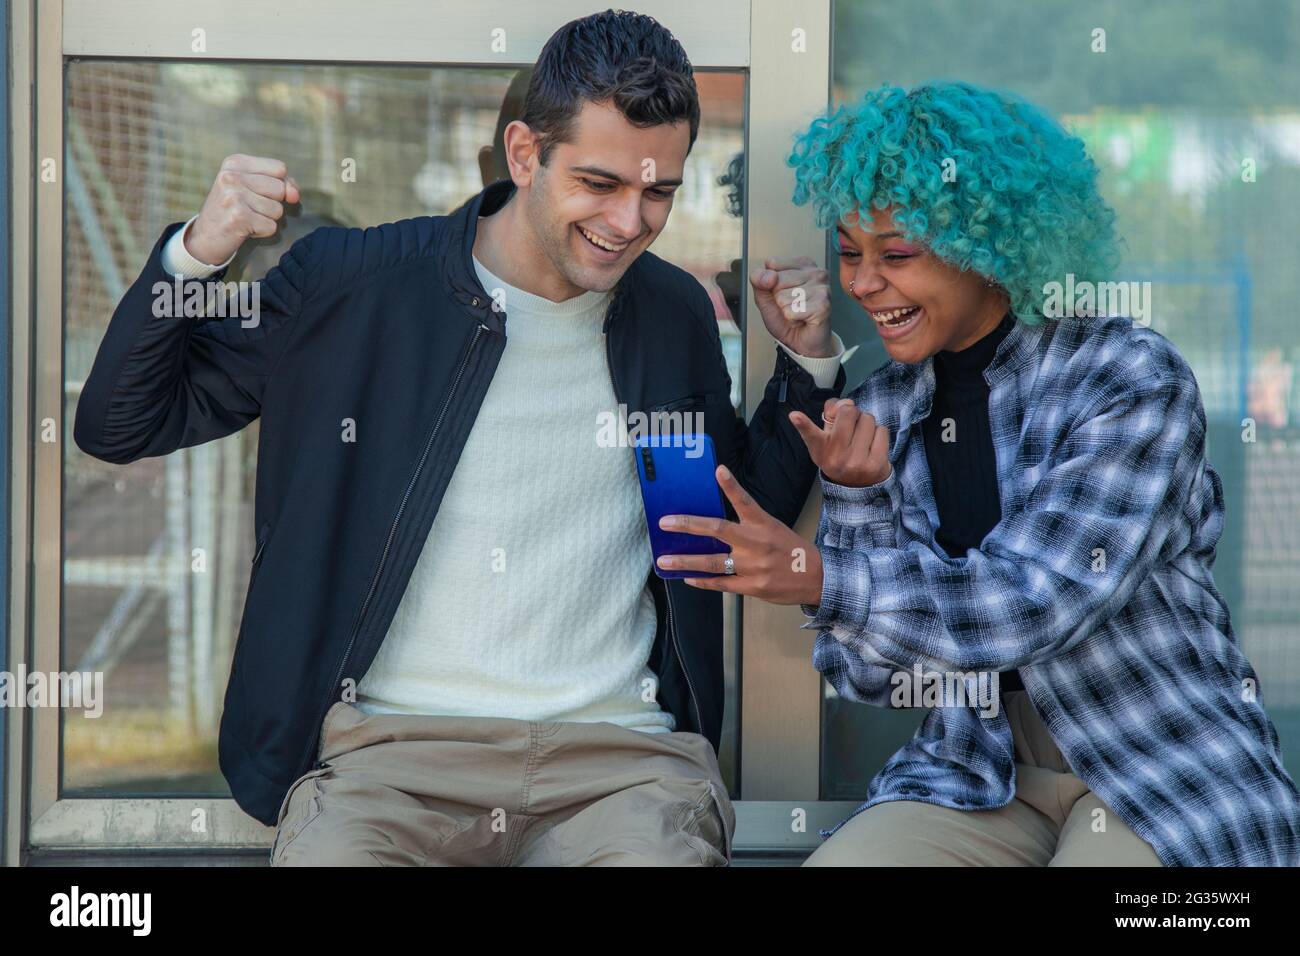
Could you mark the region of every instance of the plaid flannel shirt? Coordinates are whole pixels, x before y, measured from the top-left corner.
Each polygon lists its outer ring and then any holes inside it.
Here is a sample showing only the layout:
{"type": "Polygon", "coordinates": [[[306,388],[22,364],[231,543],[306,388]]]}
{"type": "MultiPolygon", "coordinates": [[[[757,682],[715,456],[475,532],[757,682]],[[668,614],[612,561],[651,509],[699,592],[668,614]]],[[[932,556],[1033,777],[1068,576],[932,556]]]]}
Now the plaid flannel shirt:
{"type": "MultiPolygon", "coordinates": [[[[826,481],[817,542],[825,573],[820,606],[803,605],[807,628],[818,629],[813,664],[845,699],[890,707],[896,671],[974,674],[1019,669],[1026,690],[1072,770],[1169,865],[1300,865],[1300,795],[1282,763],[1277,734],[1263,707],[1257,675],[1243,654],[1210,573],[1223,519],[1221,482],[1204,458],[1205,414],[1192,369],[1165,338],[1124,318],[1016,323],[985,372],[1003,515],[978,548],[949,558],[935,542],[938,520],[921,433],[935,389],[932,362],[884,365],[848,396],[890,430],[892,474],[878,485],[857,489],[826,481]]],[[[1015,795],[1013,735],[1003,709],[988,717],[973,703],[932,708],[911,740],[892,756],[871,783],[859,812],[878,803],[906,798],[971,811],[1005,806],[1015,795]]]]}

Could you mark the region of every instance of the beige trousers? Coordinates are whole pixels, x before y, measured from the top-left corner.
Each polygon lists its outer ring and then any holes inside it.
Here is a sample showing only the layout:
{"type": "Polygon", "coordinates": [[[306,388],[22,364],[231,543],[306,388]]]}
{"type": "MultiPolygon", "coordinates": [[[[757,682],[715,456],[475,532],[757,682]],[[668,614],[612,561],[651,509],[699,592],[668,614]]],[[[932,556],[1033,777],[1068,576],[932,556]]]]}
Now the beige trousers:
{"type": "Polygon", "coordinates": [[[594,865],[727,865],[736,819],[711,746],[704,737],[693,733],[643,733],[607,723],[546,722],[446,716],[368,715],[348,702],[332,705],[323,723],[318,758],[325,763],[294,782],[281,805],[271,860],[273,866],[594,865]]]}
{"type": "Polygon", "coordinates": [[[854,816],[804,862],[809,866],[1162,866],[1157,854],[1075,775],[1054,743],[1025,691],[1010,691],[1001,696],[1013,733],[1016,761],[1016,793],[1010,804],[995,810],[965,811],[914,801],[903,800],[880,803],[854,816]]]}

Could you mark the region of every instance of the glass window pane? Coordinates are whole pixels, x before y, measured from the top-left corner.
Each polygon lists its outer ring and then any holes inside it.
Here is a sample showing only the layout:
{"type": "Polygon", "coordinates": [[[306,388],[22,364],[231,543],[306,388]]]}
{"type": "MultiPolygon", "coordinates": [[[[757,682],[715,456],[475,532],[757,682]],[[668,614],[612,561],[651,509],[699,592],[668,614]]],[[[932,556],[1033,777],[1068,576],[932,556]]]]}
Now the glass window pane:
{"type": "MultiPolygon", "coordinates": [[[[1104,13],[1062,0],[1025,3],[997,0],[969,9],[938,0],[902,6],[843,0],[835,5],[834,100],[842,103],[886,82],[907,87],[935,78],[952,78],[1014,91],[1049,109],[1080,136],[1101,168],[1103,193],[1118,213],[1117,228],[1128,244],[1118,278],[1152,282],[1150,325],[1171,340],[1192,365],[1201,388],[1209,427],[1209,458],[1224,482],[1226,518],[1214,571],[1239,640],[1262,681],[1264,700],[1290,767],[1300,766],[1300,649],[1293,637],[1300,622],[1300,487],[1293,478],[1300,463],[1300,389],[1294,371],[1300,356],[1300,327],[1293,318],[1300,277],[1295,267],[1294,238],[1300,228],[1300,58],[1286,43],[1300,24],[1300,10],[1282,0],[1257,4],[1245,18],[1231,6],[1190,8],[1173,0],[1105,7],[1104,13]],[[1243,418],[1254,421],[1254,440],[1243,440],[1243,418]],[[1097,28],[1104,28],[1104,52],[1097,49],[1097,28]]],[[[824,797],[861,799],[871,778],[917,724],[925,711],[899,715],[840,700],[825,689],[822,786],[824,797]]],[[[850,388],[888,359],[868,319],[835,288],[835,322],[847,345],[862,344],[847,367],[850,388]]]]}
{"type": "MultiPolygon", "coordinates": [[[[226,278],[230,281],[262,278],[297,238],[324,224],[364,226],[416,216],[448,213],[504,171],[491,147],[502,117],[515,118],[521,98],[508,95],[515,72],[488,69],[73,60],[67,67],[65,293],[65,421],[70,429],[79,395],[112,311],[166,224],[187,219],[199,210],[224,156],[239,151],[283,159],[302,188],[301,210],[286,217],[276,238],[245,243],[226,278]]],[[[65,443],[62,669],[104,671],[106,690],[102,716],[67,710],[62,732],[62,789],[72,793],[228,794],[216,760],[216,730],[249,575],[253,546],[252,512],[258,428],[256,424],[222,441],[122,467],[99,462],[65,443]]],[[[743,147],[744,78],[741,74],[701,73],[702,123],[670,223],[653,250],[699,277],[714,300],[739,405],[740,333],[725,293],[743,245],[740,210],[728,208],[728,184],[718,182],[743,147]]],[[[723,760],[729,769],[735,749],[734,709],[723,760]]],[[[727,632],[728,673],[734,672],[734,638],[727,632]]]]}

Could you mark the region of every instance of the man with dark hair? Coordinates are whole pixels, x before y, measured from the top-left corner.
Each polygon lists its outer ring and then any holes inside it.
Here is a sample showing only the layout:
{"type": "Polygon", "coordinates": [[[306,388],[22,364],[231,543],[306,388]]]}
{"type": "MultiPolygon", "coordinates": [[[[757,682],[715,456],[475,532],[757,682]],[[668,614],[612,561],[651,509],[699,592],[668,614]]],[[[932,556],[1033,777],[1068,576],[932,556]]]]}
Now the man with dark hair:
{"type": "Polygon", "coordinates": [[[829,331],[825,275],[808,260],[773,264],[752,278],[764,323],[778,340],[775,372],[750,423],[736,417],[711,299],[690,275],[645,251],[665,226],[700,116],[690,64],[671,34],[647,16],[609,11],[566,24],[546,45],[530,79],[522,116],[505,127],[502,143],[508,174],[449,216],[421,216],[366,229],[322,228],[297,241],[265,279],[258,322],[155,319],[150,304],[154,284],[218,274],[246,237],[269,234],[299,188],[279,161],[241,155],[228,158],[201,212],[188,223],[169,225],[113,317],[76,411],[78,446],[104,460],[126,462],[219,438],[261,416],[255,557],[220,730],[220,765],[241,808],[276,829],[274,865],[727,863],[735,817],[717,765],[723,698],[720,595],[655,576],[631,450],[600,438],[607,415],[664,412],[686,415],[711,438],[733,495],[737,481],[777,520],[794,523],[816,472],[788,416],[796,409],[813,418],[842,387],[841,344],[829,331]]]}

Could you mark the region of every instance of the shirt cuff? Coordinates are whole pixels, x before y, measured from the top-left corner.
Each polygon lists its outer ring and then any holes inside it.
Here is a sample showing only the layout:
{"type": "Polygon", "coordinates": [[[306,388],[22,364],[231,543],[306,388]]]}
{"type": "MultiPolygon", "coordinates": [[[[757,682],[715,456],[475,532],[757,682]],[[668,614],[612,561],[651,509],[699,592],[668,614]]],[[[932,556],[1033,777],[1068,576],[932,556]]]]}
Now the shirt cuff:
{"type": "Polygon", "coordinates": [[[196,215],[186,222],[184,226],[173,234],[165,245],[161,254],[161,263],[164,270],[172,275],[190,279],[198,279],[205,278],[227,267],[238,252],[234,253],[221,265],[212,265],[201,261],[191,255],[185,247],[183,238],[190,226],[199,217],[196,215]]]}
{"type": "Polygon", "coordinates": [[[842,485],[828,479],[824,474],[820,475],[823,494],[823,508],[828,518],[840,526],[859,526],[876,522],[892,522],[893,514],[901,509],[902,502],[901,489],[896,470],[891,466],[889,477],[871,486],[857,487],[842,485]]]}
{"type": "Polygon", "coordinates": [[[832,339],[836,347],[836,354],[826,357],[808,357],[795,352],[782,343],[778,342],[779,347],[785,350],[792,359],[812,375],[816,386],[823,389],[833,387],[845,350],[844,344],[837,333],[832,332],[832,339]]]}
{"type": "Polygon", "coordinates": [[[810,619],[801,625],[801,629],[825,629],[851,620],[856,625],[863,624],[869,619],[871,610],[871,573],[867,554],[859,549],[846,549],[822,546],[819,550],[823,571],[822,593],[819,605],[801,604],[801,610],[810,619]]]}

